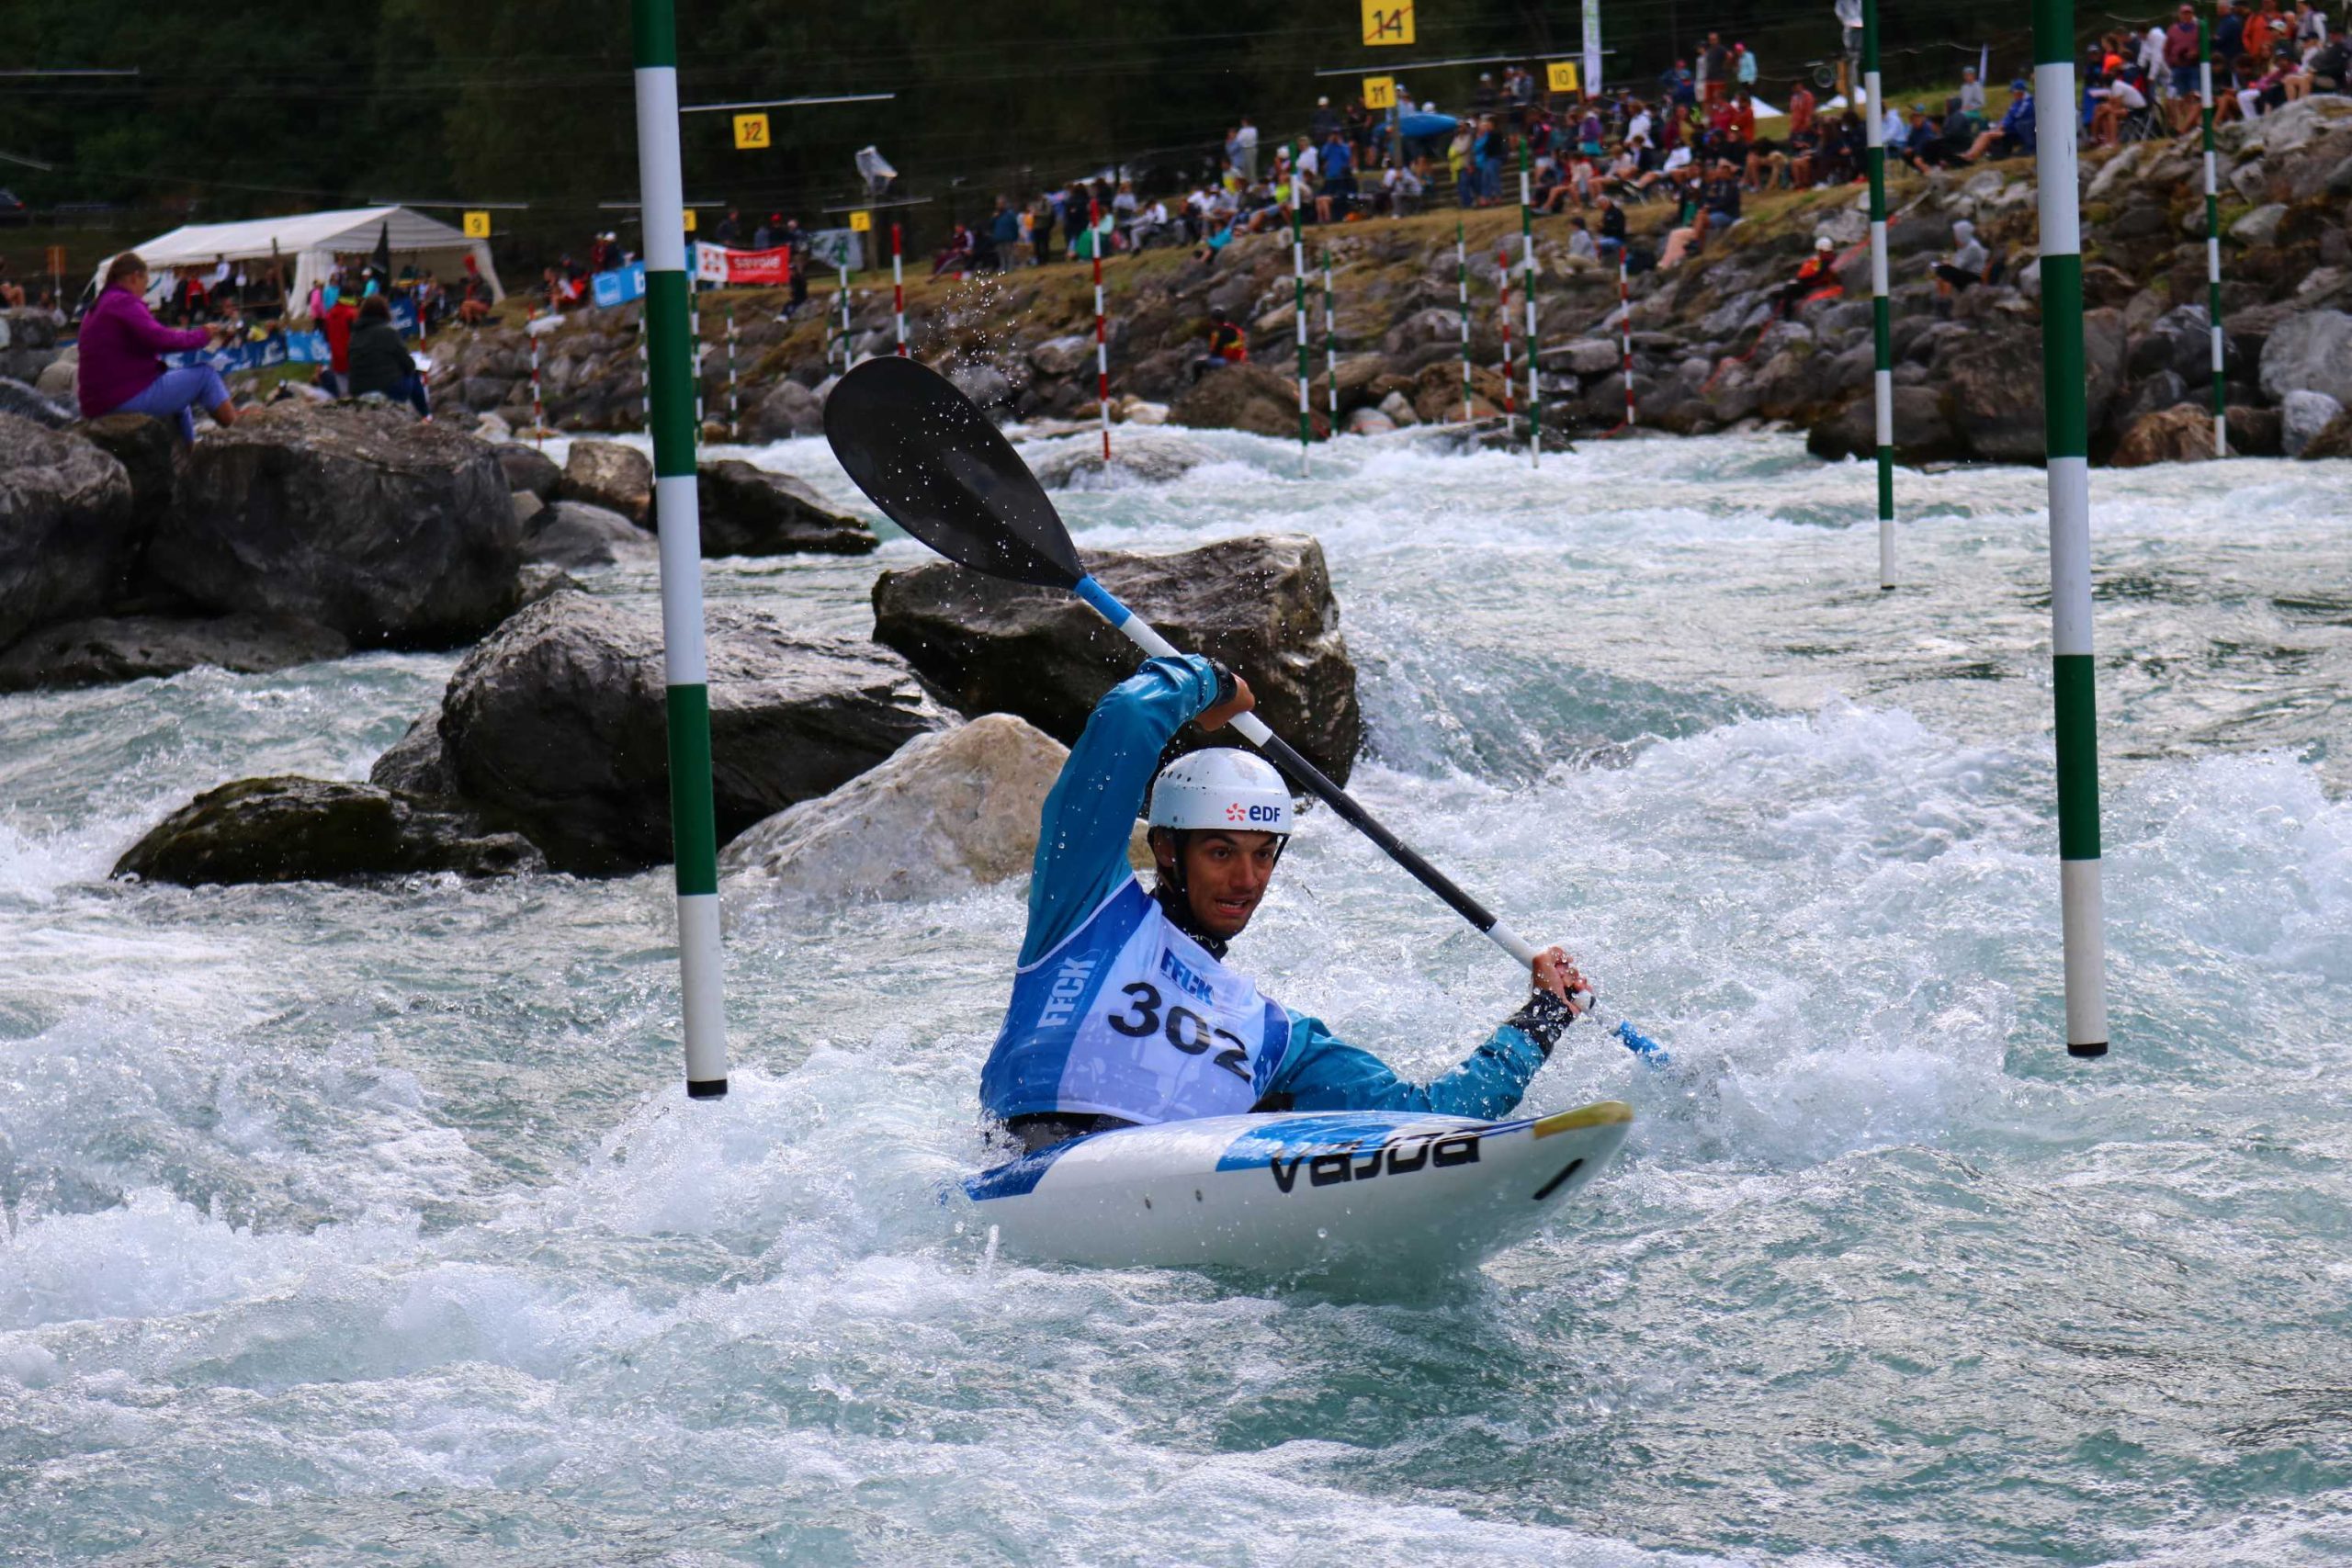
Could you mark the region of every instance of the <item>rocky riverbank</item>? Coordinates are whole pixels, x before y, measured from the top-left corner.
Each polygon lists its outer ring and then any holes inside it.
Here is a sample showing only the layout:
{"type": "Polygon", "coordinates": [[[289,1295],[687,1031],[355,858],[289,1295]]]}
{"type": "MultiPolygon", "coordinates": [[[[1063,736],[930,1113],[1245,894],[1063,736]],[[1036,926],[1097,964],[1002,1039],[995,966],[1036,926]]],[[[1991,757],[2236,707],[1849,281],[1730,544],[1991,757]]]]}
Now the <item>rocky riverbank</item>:
{"type": "MultiPolygon", "coordinates": [[[[1767,423],[1804,428],[1816,453],[1838,456],[1867,448],[1871,351],[1865,221],[1858,186],[1751,199],[1751,216],[1690,264],[1633,279],[1634,388],[1643,430],[1701,434],[1767,423]],[[1839,244],[1845,294],[1778,320],[1770,298],[1825,233],[1839,244]]],[[[2329,425],[2352,400],[2351,101],[2317,97],[2222,134],[2226,400],[2233,446],[2245,455],[2352,453],[2352,424],[2329,425]]],[[[1894,180],[1891,234],[1898,446],[1905,461],[2038,461],[2042,448],[2033,166],[2022,161],[1894,180]],[[1997,280],[1939,310],[1927,264],[1951,249],[1951,222],[1967,218],[2003,266],[1997,280]]],[[[2094,458],[2126,463],[2208,455],[2211,371],[2207,334],[2201,172],[2191,144],[2162,142],[2086,155],[2084,217],[2094,458]]],[[[1105,266],[1114,418],[1295,435],[1295,304],[1286,233],[1238,239],[1211,267],[1177,250],[1115,258],[1105,266]],[[1249,328],[1253,366],[1193,380],[1207,322],[1220,310],[1249,328]]],[[[1365,433],[1462,418],[1453,213],[1309,231],[1310,255],[1329,246],[1335,268],[1340,428],[1365,433]]],[[[908,288],[909,333],[917,352],[1005,416],[1032,420],[1094,415],[1091,286],[1084,265],[1068,265],[969,281],[918,281],[908,288]]],[[[746,291],[703,296],[706,410],[718,434],[726,416],[727,311],[734,310],[742,440],[815,434],[837,361],[828,347],[839,314],[823,287],[794,321],[776,321],[779,295],[746,291]]],[[[1563,438],[1613,432],[1624,419],[1614,271],[1568,256],[1564,219],[1538,223],[1540,378],[1546,429],[1563,438]]],[[[643,395],[633,307],[571,320],[541,339],[542,393],[550,422],[571,429],[635,429],[643,395]]],[[[435,380],[439,397],[518,428],[530,418],[529,341],[516,329],[455,338],[435,380]]],[[[1468,214],[1475,418],[1492,417],[1501,399],[1497,251],[1517,252],[1517,214],[1508,209],[1468,214]]],[[[890,352],[894,339],[888,286],[853,288],[849,345],[859,355],[890,352]]],[[[1661,245],[1664,209],[1635,209],[1637,243],[1661,245]]],[[[1315,373],[1322,374],[1321,312],[1309,292],[1315,373]]],[[[1317,433],[1329,434],[1325,390],[1314,396],[1317,433]]]]}

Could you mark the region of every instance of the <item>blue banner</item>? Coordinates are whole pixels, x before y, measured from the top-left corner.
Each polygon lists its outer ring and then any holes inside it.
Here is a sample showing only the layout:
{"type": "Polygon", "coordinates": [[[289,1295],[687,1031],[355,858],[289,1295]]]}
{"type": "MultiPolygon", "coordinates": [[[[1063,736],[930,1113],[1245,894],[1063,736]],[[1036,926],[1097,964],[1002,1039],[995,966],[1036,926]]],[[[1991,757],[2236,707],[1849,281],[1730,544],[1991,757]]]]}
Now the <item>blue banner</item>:
{"type": "Polygon", "coordinates": [[[619,269],[594,274],[592,280],[592,297],[594,306],[605,308],[624,304],[642,298],[645,292],[645,265],[639,261],[630,263],[619,269]]]}

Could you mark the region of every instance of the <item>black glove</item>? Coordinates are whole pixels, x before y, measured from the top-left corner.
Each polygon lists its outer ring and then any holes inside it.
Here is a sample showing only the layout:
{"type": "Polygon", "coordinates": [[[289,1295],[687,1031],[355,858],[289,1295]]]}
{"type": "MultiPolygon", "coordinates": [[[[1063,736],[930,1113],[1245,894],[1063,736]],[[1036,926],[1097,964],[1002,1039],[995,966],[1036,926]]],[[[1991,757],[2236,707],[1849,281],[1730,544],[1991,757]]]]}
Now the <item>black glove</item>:
{"type": "Polygon", "coordinates": [[[1547,1060],[1557,1038],[1577,1016],[1568,1004],[1549,991],[1532,991],[1521,1009],[1506,1021],[1506,1026],[1517,1029],[1536,1042],[1547,1060]]]}

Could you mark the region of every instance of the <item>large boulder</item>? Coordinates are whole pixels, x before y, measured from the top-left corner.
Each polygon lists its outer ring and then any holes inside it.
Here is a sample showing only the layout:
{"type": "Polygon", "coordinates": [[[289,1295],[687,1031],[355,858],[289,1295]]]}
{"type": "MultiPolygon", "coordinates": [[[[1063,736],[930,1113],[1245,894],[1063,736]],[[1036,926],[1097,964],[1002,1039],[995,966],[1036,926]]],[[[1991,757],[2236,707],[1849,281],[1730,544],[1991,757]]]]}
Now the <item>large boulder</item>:
{"type": "MultiPolygon", "coordinates": [[[[438,728],[458,793],[514,818],[559,870],[611,874],[666,863],[671,856],[666,704],[661,623],[655,608],[633,609],[566,590],[516,615],[466,658],[448,682],[438,728]]],[[[795,634],[776,617],[744,605],[721,603],[708,606],[709,696],[718,831],[720,842],[788,805],[825,793],[882,761],[910,739],[952,722],[901,659],[865,641],[795,634]]]]}
{"type": "Polygon", "coordinates": [[[2352,458],[2352,410],[2346,410],[2335,415],[2327,425],[2307,441],[2299,455],[2301,459],[2309,460],[2352,458]]]}
{"type": "Polygon", "coordinates": [[[822,900],[931,897],[1015,876],[1029,870],[1037,842],[1041,808],[1068,752],[1061,744],[1015,716],[998,714],[913,739],[884,763],[822,796],[795,805],[748,829],[729,844],[720,862],[723,873],[744,879],[752,889],[785,892],[822,900]]]}
{"type": "Polygon", "coordinates": [[[73,411],[23,381],[0,374],[0,413],[24,420],[49,429],[63,429],[74,423],[75,415],[73,411]]]}
{"type": "Polygon", "coordinates": [[[400,739],[378,758],[369,771],[368,783],[388,790],[419,796],[456,796],[459,791],[440,735],[440,714],[437,708],[414,719],[400,739]]]}
{"type": "Polygon", "coordinates": [[[752,444],[763,444],[822,433],[822,401],[812,389],[788,378],[780,378],[743,413],[741,438],[752,444]]]}
{"type": "Polygon", "coordinates": [[[146,414],[116,412],[75,425],[75,432],[122,464],[131,485],[133,520],[141,534],[152,534],[168,516],[175,492],[175,478],[179,449],[174,427],[146,414]]]}
{"type": "MultiPolygon", "coordinates": [[[[1344,783],[1363,737],[1354,667],[1348,657],[1322,549],[1312,536],[1238,536],[1167,556],[1081,551],[1089,572],[1180,649],[1218,657],[1250,682],[1264,720],[1323,771],[1344,783]]],[[[1065,743],[1074,741],[1097,699],[1135,669],[1136,655],[1128,640],[1068,592],[1009,582],[944,562],[882,574],[874,590],[876,639],[897,649],[967,714],[1015,713],[1065,743]]],[[[1204,743],[1189,731],[1179,746],[1204,743]]]]}
{"type": "MultiPolygon", "coordinates": [[[[1942,398],[1932,386],[1897,384],[1894,389],[1891,408],[1894,460],[1907,466],[1960,459],[1967,456],[1967,443],[1947,418],[1942,398]]],[[[1866,389],[1833,413],[1810,425],[1807,434],[1808,450],[1826,459],[1874,457],[1876,449],[1875,395],[1866,389]]]]}
{"type": "MultiPolygon", "coordinates": [[[[1938,356],[1934,372],[1946,388],[1951,425],[1977,458],[2004,463],[2040,463],[2045,453],[2042,353],[2039,331],[2019,322],[2002,329],[1976,332],[1954,342],[1938,356]]],[[[2085,318],[2086,393],[2089,430],[2096,434],[2105,423],[2122,383],[2128,346],[2119,310],[2088,311],[2085,318]]]]}
{"type": "Polygon", "coordinates": [[[281,621],[250,614],[214,618],[138,615],[81,619],[41,627],[0,652],[0,691],[81,687],[168,676],[205,665],[240,672],[263,672],[344,657],[350,645],[338,632],[307,623],[281,621]]]}
{"type": "Polygon", "coordinates": [[[112,874],[183,885],[347,881],[448,871],[469,876],[509,874],[541,868],[541,859],[527,839],[492,825],[477,813],[449,801],[421,799],[367,784],[284,776],[239,781],[207,792],[161,822],[121,857],[112,874]]]}
{"type": "Polygon", "coordinates": [[[2210,410],[2186,402],[2143,414],[2127,428],[2109,460],[2113,467],[2127,468],[2163,463],[2204,460],[2213,457],[2213,421],[2210,410]]]}
{"type": "Polygon", "coordinates": [[[796,553],[863,554],[876,550],[879,541],[865,520],[831,508],[813,488],[797,478],[763,469],[741,459],[725,459],[702,466],[697,471],[702,556],[769,556],[796,553]]]}
{"type": "Polygon", "coordinates": [[[1044,489],[1054,490],[1109,488],[1122,481],[1166,482],[1179,478],[1216,455],[1208,445],[1174,430],[1124,430],[1114,439],[1107,464],[1097,438],[1090,435],[1063,444],[1034,463],[1033,470],[1044,489]]]}
{"type": "Polygon", "coordinates": [[[137,554],[133,489],[124,467],[89,441],[0,412],[0,648],[37,626],[95,614],[108,603],[137,554]]]}
{"type": "Polygon", "coordinates": [[[530,493],[543,502],[554,499],[564,471],[536,446],[517,442],[503,442],[492,447],[511,491],[530,493]]]}
{"type": "Polygon", "coordinates": [[[575,440],[569,452],[557,493],[560,498],[583,502],[619,513],[639,526],[650,526],[653,501],[653,472],[650,458],[635,447],[614,442],[575,440]]]}
{"type": "Polygon", "coordinates": [[[333,628],[356,645],[431,649],[471,642],[500,622],[520,594],[521,532],[499,462],[488,446],[441,424],[417,422],[408,412],[288,403],[251,415],[195,445],[184,461],[169,521],[151,545],[146,570],[206,611],[305,621],[333,628]]]}
{"type": "Polygon", "coordinates": [[[2339,405],[2352,406],[2352,314],[2340,310],[2313,310],[2289,318],[2271,330],[2260,351],[2259,379],[2262,391],[2272,402],[2283,402],[2289,392],[2299,390],[2319,391],[2335,400],[2339,405]]]}
{"type": "Polygon", "coordinates": [[[2301,457],[2311,441],[2319,435],[2343,412],[2344,404],[2324,392],[2301,389],[2290,391],[2281,401],[2281,445],[2285,457],[2301,457]]]}
{"type": "MultiPolygon", "coordinates": [[[[1263,366],[1245,363],[1209,369],[1170,405],[1170,422],[1192,427],[1237,429],[1266,436],[1295,438],[1299,432],[1298,382],[1263,366]]],[[[1329,435],[1328,425],[1319,412],[1310,414],[1316,434],[1329,435]]]]}
{"type": "Polygon", "coordinates": [[[571,570],[613,565],[626,558],[650,558],[656,547],[652,537],[615,512],[580,501],[560,500],[533,514],[525,544],[526,559],[571,570]]]}

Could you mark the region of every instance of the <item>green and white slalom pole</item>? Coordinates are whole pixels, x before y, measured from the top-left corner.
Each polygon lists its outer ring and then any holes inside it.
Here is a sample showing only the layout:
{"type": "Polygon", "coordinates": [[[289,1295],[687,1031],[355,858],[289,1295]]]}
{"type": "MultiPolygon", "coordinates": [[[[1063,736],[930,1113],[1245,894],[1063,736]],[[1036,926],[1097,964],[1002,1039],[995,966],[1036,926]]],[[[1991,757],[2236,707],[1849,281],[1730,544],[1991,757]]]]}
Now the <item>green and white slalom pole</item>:
{"type": "Polygon", "coordinates": [[[1328,245],[1323,252],[1323,276],[1324,335],[1327,361],[1327,394],[1330,434],[1335,439],[1339,432],[1339,398],[1336,375],[1336,317],[1332,256],[1328,245]]]}
{"type": "Polygon", "coordinates": [[[1889,270],[1886,232],[1884,110],[1880,74],[1877,0],[1863,0],[1863,90],[1867,103],[1866,126],[1874,360],[1873,387],[1880,587],[1883,592],[1895,587],[1893,435],[1893,400],[1889,270]]]}
{"type": "Polygon", "coordinates": [[[1463,220],[1457,218],[1457,279],[1462,361],[1463,418],[1465,425],[1473,422],[1473,387],[1470,314],[1466,278],[1466,246],[1463,220]]]}
{"type": "Polygon", "coordinates": [[[1311,434],[1310,382],[1306,273],[1303,246],[1303,213],[1304,188],[1300,175],[1296,142],[1293,142],[1289,183],[1292,224],[1300,446],[1300,474],[1305,478],[1308,472],[1311,434]]]}
{"type": "Polygon", "coordinates": [[[2202,15],[2199,19],[2201,120],[2209,291],[2209,324],[2211,340],[2214,455],[2217,459],[2227,456],[2224,367],[2224,341],[2222,307],[2217,163],[2214,131],[2215,111],[2211,47],[2211,24],[2202,15]]]}
{"type": "Polygon", "coordinates": [[[2088,513],[2086,383],[2077,176],[2077,117],[2073,0],[2034,0],[2035,100],[2056,110],[2038,117],[2037,167],[2049,527],[2051,544],[2056,769],[2067,1048],[2073,1056],[2098,1057],[2109,1050],[2104,981],[2103,905],[2092,633],[2092,586],[2088,513]]]}
{"type": "Polygon", "coordinates": [[[716,864],[715,814],[695,465],[695,344],[689,334],[673,0],[631,0],[640,195],[646,252],[646,292],[641,309],[647,324],[665,670],[668,751],[688,1096],[713,1099],[728,1092],[728,1066],[722,999],[721,930],[716,864]]]}
{"type": "Polygon", "coordinates": [[[1520,201],[1522,244],[1522,275],[1526,331],[1526,378],[1528,404],[1530,412],[1529,447],[1532,467],[1540,468],[1542,410],[1537,377],[1537,309],[1535,298],[1536,269],[1532,244],[1530,152],[1525,139],[1521,140],[1520,201]]]}

